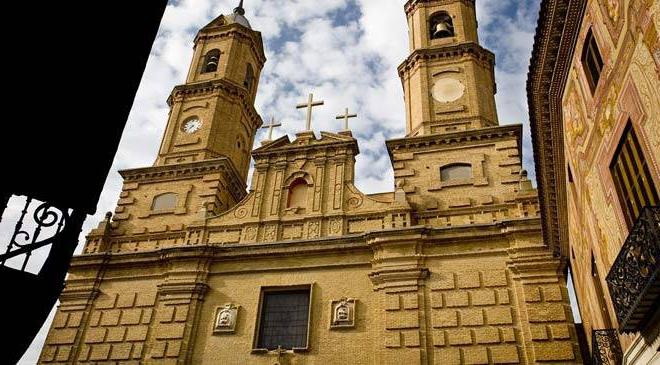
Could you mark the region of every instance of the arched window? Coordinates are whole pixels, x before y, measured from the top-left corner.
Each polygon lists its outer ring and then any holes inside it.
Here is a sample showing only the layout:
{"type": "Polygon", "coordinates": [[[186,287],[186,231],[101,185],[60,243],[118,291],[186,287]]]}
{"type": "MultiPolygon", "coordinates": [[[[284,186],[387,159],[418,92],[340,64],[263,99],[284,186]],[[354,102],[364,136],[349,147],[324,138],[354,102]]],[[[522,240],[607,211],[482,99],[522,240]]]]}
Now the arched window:
{"type": "Polygon", "coordinates": [[[451,165],[445,166],[440,169],[441,180],[443,181],[471,179],[472,177],[472,168],[470,164],[453,164],[451,165]]]}
{"type": "Polygon", "coordinates": [[[430,35],[430,39],[436,39],[450,37],[454,37],[454,29],[453,22],[451,16],[447,12],[441,11],[431,16],[429,25],[430,35]]]}
{"type": "Polygon", "coordinates": [[[154,197],[152,205],[152,211],[164,211],[175,210],[177,202],[178,194],[174,193],[165,193],[154,197]]]}
{"type": "Polygon", "coordinates": [[[213,49],[208,52],[204,58],[203,68],[202,69],[202,73],[214,72],[217,71],[218,65],[219,64],[220,52],[218,49],[213,49]]]}
{"type": "Polygon", "coordinates": [[[307,192],[307,182],[302,178],[298,178],[293,181],[289,187],[289,192],[287,204],[287,208],[303,208],[306,206],[307,192]]]}
{"type": "Polygon", "coordinates": [[[248,62],[247,67],[246,74],[244,82],[244,86],[250,91],[251,91],[253,82],[254,82],[254,71],[251,65],[248,62]]]}

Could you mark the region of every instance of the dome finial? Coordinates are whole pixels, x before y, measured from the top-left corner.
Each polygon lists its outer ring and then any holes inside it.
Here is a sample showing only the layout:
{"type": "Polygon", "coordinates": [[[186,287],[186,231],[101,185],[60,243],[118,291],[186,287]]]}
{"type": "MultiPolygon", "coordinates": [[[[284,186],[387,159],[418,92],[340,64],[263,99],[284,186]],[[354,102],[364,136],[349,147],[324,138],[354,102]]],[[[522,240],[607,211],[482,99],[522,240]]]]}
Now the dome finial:
{"type": "Polygon", "coordinates": [[[245,14],[245,10],[243,8],[243,0],[240,0],[238,7],[235,8],[233,12],[236,14],[240,15],[244,15],[245,14]]]}

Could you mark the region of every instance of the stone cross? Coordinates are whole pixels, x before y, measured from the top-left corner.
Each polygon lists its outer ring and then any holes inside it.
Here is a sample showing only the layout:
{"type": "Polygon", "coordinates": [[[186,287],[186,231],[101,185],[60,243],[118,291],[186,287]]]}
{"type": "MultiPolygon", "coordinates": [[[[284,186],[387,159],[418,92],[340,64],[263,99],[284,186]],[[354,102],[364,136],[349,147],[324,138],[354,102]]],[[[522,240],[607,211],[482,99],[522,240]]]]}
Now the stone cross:
{"type": "Polygon", "coordinates": [[[268,128],[268,136],[267,140],[271,140],[272,138],[272,133],[274,128],[282,126],[282,124],[281,123],[277,123],[276,119],[272,116],[271,115],[271,119],[270,124],[265,125],[260,128],[264,129],[268,128]]]}
{"type": "Polygon", "coordinates": [[[356,118],[357,116],[357,114],[349,114],[349,110],[347,107],[343,115],[338,115],[337,114],[336,119],[344,119],[344,121],[345,125],[344,130],[349,130],[349,118],[356,118]]]}
{"type": "Polygon", "coordinates": [[[324,101],[313,101],[313,94],[309,93],[308,103],[303,103],[296,106],[297,109],[306,108],[307,108],[306,129],[305,128],[306,132],[311,130],[312,110],[314,106],[317,106],[324,105],[324,101]]]}

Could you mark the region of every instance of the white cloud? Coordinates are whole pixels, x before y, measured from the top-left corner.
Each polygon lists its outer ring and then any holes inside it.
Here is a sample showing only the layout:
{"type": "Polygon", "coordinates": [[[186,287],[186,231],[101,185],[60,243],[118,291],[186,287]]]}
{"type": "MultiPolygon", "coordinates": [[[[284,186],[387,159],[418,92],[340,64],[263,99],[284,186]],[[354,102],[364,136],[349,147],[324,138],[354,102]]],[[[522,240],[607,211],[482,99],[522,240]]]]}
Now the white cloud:
{"type": "MultiPolygon", "coordinates": [[[[348,107],[359,114],[359,118],[351,120],[352,129],[359,142],[361,153],[357,159],[356,186],[368,193],[392,190],[393,174],[384,143],[386,139],[402,137],[405,129],[405,120],[402,91],[396,68],[408,54],[408,32],[403,7],[404,1],[360,0],[328,0],[320,1],[298,0],[251,0],[246,3],[247,15],[254,29],[260,30],[265,42],[268,61],[262,73],[256,107],[266,121],[272,114],[285,124],[273,133],[276,138],[286,133],[292,136],[304,126],[304,112],[294,108],[297,103],[305,101],[309,92],[314,92],[316,98],[325,99],[325,105],[314,111],[314,130],[338,131],[343,127],[334,117],[348,107]],[[338,23],[336,18],[352,20],[338,23]]],[[[120,192],[122,182],[117,170],[151,165],[155,159],[167,120],[168,108],[165,101],[173,87],[185,81],[192,53],[193,38],[197,30],[222,13],[229,13],[239,0],[185,0],[171,3],[166,10],[116,156],[98,205],[98,213],[86,221],[81,238],[102,219],[105,211],[113,211],[120,192]]],[[[528,0],[522,2],[511,0],[481,0],[476,3],[482,44],[494,50],[497,57],[498,106],[501,124],[524,122],[528,135],[525,82],[538,5],[528,0]]],[[[533,176],[529,138],[525,139],[526,167],[533,176]]],[[[42,343],[36,340],[26,356],[38,356],[42,343]]],[[[256,146],[267,131],[261,130],[256,139],[256,146]]]]}

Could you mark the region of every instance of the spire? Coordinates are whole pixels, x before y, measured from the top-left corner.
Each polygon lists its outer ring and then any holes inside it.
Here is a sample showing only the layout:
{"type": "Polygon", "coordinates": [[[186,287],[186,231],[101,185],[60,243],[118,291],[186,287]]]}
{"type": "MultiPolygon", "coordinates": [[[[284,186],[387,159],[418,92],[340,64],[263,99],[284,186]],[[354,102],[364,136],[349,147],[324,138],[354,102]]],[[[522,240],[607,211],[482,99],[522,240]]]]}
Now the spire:
{"type": "Polygon", "coordinates": [[[240,0],[238,7],[234,8],[233,13],[239,15],[243,15],[245,14],[245,10],[243,8],[243,0],[240,0]]]}

